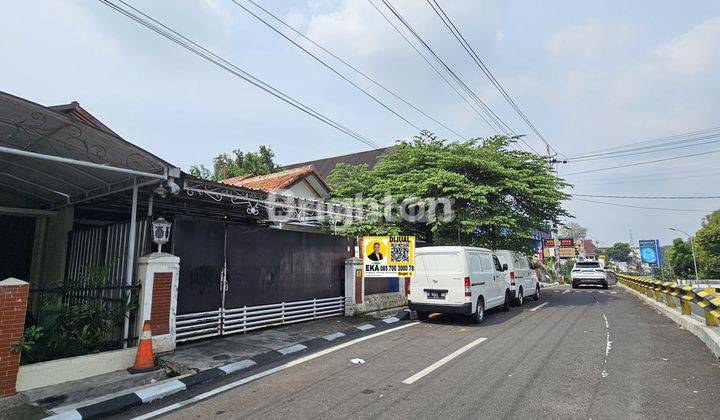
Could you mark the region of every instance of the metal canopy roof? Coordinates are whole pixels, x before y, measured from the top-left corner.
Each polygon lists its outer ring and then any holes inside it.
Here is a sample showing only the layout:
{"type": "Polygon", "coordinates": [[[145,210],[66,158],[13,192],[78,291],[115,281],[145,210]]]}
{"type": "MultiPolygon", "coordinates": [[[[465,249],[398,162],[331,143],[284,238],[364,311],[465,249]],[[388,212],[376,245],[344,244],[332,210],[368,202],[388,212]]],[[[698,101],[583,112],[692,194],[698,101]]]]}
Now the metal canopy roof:
{"type": "Polygon", "coordinates": [[[0,206],[22,204],[27,207],[52,209],[131,188],[136,183],[140,185],[160,182],[173,176],[179,176],[179,170],[169,163],[107,131],[88,125],[61,112],[0,91],[0,206]]]}

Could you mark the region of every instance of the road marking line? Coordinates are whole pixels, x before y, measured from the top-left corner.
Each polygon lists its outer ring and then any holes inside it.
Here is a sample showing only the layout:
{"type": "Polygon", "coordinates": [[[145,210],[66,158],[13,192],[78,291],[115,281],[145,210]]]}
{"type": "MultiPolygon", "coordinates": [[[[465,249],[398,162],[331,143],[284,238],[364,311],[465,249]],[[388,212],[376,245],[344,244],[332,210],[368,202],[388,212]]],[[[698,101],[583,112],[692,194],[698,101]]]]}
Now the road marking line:
{"type": "Polygon", "coordinates": [[[290,361],[287,363],[222,386],[180,402],[163,407],[159,409],[134,418],[138,420],[150,419],[186,406],[209,398],[226,391],[275,373],[342,349],[361,342],[418,324],[418,322],[411,323],[385,330],[349,341],[327,349],[290,361]]]}
{"type": "Polygon", "coordinates": [[[565,294],[570,292],[571,290],[569,289],[567,289],[563,291],[562,294],[565,294]]]}
{"type": "Polygon", "coordinates": [[[545,302],[545,303],[539,305],[529,310],[532,312],[536,311],[545,306],[549,304],[549,302],[545,302]]]}
{"type": "Polygon", "coordinates": [[[410,385],[411,384],[432,372],[470,349],[488,339],[483,337],[482,337],[468,344],[448,355],[419,372],[402,381],[402,383],[410,385]]]}

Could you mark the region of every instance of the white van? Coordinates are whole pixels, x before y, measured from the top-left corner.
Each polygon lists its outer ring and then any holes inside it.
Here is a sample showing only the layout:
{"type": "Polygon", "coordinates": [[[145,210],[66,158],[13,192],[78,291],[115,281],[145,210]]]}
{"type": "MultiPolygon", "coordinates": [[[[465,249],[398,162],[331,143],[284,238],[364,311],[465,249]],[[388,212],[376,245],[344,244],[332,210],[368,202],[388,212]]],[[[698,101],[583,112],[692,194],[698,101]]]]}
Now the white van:
{"type": "Polygon", "coordinates": [[[508,250],[498,250],[494,252],[503,266],[507,265],[506,275],[507,275],[513,297],[513,303],[518,306],[522,305],[526,297],[531,297],[535,300],[540,300],[540,287],[537,275],[530,263],[527,257],[517,252],[508,250]]]}
{"type": "Polygon", "coordinates": [[[482,322],[485,316],[485,310],[499,306],[508,311],[512,295],[501,265],[496,256],[489,249],[457,246],[417,247],[415,257],[415,274],[410,282],[409,309],[417,311],[419,320],[426,319],[430,313],[436,312],[445,313],[460,313],[472,316],[475,322],[482,322]]]}

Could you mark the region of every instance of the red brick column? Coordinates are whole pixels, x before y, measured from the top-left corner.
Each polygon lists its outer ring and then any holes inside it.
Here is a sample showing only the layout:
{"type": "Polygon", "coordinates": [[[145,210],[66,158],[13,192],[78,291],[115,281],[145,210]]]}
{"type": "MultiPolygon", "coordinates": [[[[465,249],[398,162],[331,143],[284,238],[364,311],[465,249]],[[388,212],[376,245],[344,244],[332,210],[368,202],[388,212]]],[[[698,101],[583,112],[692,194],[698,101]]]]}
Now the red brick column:
{"type": "Polygon", "coordinates": [[[29,290],[29,283],[11,278],[0,282],[0,396],[15,394],[17,377],[20,359],[20,354],[11,351],[11,344],[21,340],[24,330],[25,317],[29,290]]]}
{"type": "Polygon", "coordinates": [[[169,334],[170,324],[171,301],[173,272],[156,272],[153,276],[152,299],[150,314],[150,319],[153,335],[169,334]]]}

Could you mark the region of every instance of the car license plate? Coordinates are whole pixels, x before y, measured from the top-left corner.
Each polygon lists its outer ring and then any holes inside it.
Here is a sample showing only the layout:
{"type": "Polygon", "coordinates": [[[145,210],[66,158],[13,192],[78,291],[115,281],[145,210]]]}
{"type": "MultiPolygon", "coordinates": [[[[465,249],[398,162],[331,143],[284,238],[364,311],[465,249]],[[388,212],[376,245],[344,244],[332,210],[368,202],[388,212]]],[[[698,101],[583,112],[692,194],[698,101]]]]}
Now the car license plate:
{"type": "Polygon", "coordinates": [[[428,299],[445,299],[445,295],[447,295],[443,292],[435,291],[428,291],[428,299]]]}

